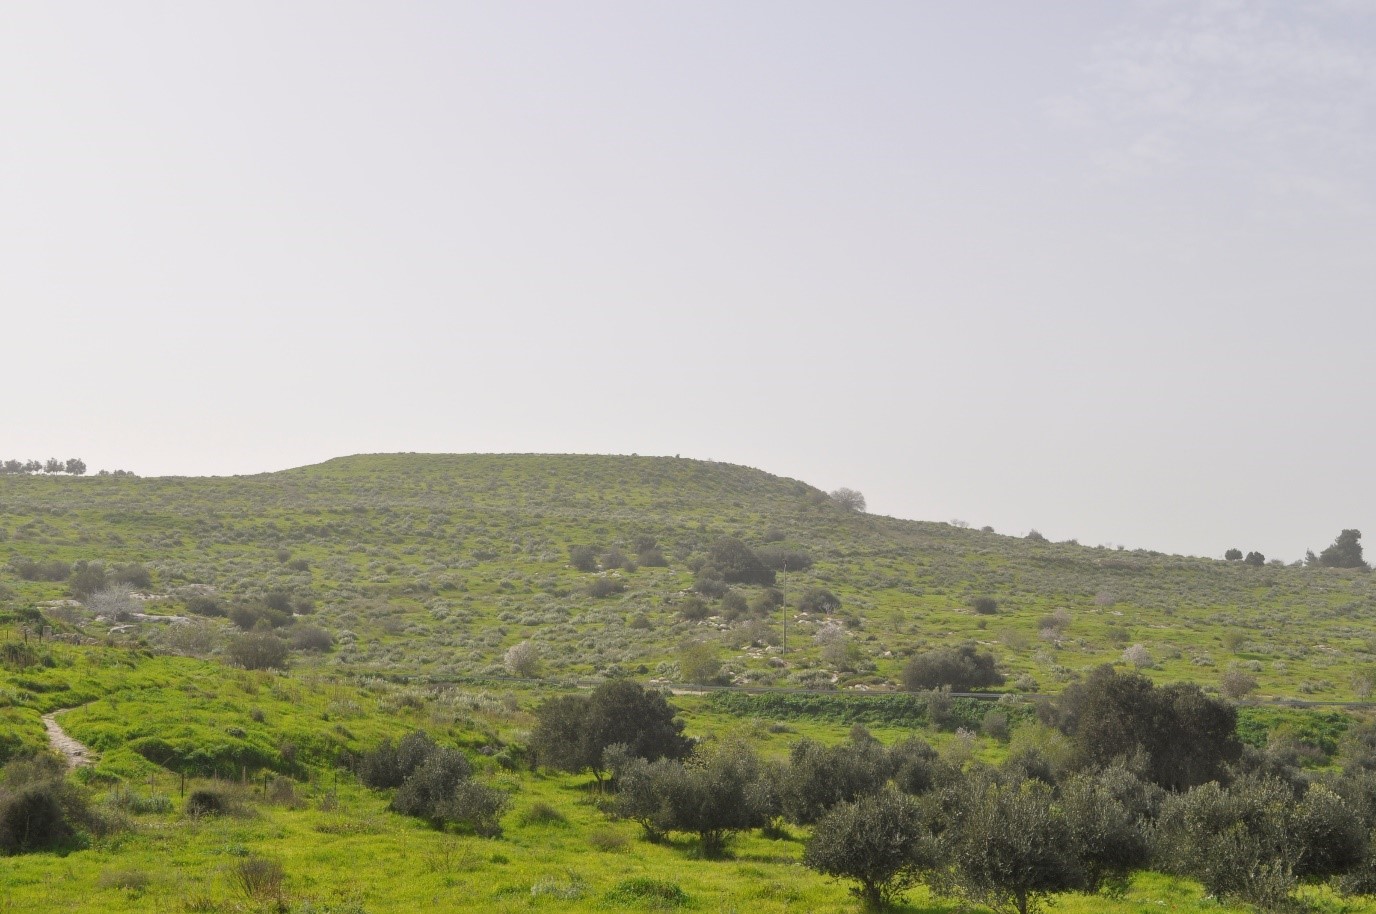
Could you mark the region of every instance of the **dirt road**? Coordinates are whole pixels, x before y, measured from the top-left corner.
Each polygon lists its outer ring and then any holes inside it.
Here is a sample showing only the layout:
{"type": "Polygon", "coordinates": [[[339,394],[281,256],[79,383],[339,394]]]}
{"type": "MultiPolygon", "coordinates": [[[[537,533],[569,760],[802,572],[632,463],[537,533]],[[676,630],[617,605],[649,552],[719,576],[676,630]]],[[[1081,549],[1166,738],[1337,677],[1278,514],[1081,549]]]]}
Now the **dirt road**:
{"type": "Polygon", "coordinates": [[[42,716],[42,720],[52,748],[66,759],[68,767],[72,769],[93,764],[94,756],[90,749],[83,744],[68,735],[56,721],[56,715],[63,712],[59,710],[42,716]]]}

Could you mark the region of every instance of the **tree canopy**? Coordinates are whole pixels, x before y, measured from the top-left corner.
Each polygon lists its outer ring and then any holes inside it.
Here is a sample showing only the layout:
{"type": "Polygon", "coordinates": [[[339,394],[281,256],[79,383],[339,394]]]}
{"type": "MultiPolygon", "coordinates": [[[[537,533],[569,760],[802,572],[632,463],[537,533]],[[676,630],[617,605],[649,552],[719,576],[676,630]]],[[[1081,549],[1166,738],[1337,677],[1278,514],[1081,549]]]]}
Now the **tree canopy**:
{"type": "Polygon", "coordinates": [[[599,781],[606,766],[605,752],[608,747],[619,744],[632,756],[652,761],[661,758],[679,759],[689,754],[692,743],[682,735],[683,723],[661,693],[647,690],[634,681],[619,678],[600,684],[589,696],[562,696],[545,701],[536,711],[538,721],[530,739],[539,759],[545,765],[574,773],[590,769],[599,781]]]}

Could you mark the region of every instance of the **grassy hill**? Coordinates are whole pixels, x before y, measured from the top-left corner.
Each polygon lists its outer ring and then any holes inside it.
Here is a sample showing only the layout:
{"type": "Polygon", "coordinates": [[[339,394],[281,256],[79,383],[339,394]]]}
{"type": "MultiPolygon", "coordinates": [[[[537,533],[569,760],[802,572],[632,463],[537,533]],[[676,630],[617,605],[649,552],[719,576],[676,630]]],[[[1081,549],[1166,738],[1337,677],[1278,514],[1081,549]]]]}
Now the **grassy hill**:
{"type": "Polygon", "coordinates": [[[626,672],[680,682],[720,662],[720,681],[779,687],[895,689],[906,657],[937,645],[974,640],[995,653],[1013,688],[1053,691],[1089,667],[1121,660],[1126,647],[1142,645],[1152,678],[1216,683],[1227,669],[1240,668],[1259,681],[1261,695],[1341,700],[1366,697],[1376,671],[1376,593],[1370,575],[1352,571],[1266,566],[1048,542],[846,511],[813,486],[740,466],[674,458],[593,456],[396,454],[355,456],[276,473],[230,478],[0,477],[0,605],[14,631],[36,606],[63,632],[216,656],[231,626],[210,620],[192,645],[180,627],[137,621],[112,631],[78,606],[52,606],[69,594],[65,581],[26,580],[17,572],[23,561],[139,563],[152,571],[150,614],[181,614],[190,597],[212,591],[225,607],[285,595],[336,639],[333,653],[294,658],[358,672],[443,678],[504,675],[503,654],[520,641],[536,644],[543,676],[567,678],[626,672]],[[713,543],[729,535],[756,549],[806,556],[812,566],[778,581],[790,608],[762,611],[765,587],[742,585],[694,612],[694,573],[713,543]],[[796,609],[807,588],[826,588],[842,603],[831,616],[796,609]],[[631,566],[579,572],[570,563],[570,548],[581,544],[613,566],[630,557],[631,566]],[[637,548],[651,541],[668,564],[635,566],[637,548]],[[973,611],[979,597],[998,602],[993,615],[973,611]],[[777,643],[786,616],[788,653],[777,643]]]}

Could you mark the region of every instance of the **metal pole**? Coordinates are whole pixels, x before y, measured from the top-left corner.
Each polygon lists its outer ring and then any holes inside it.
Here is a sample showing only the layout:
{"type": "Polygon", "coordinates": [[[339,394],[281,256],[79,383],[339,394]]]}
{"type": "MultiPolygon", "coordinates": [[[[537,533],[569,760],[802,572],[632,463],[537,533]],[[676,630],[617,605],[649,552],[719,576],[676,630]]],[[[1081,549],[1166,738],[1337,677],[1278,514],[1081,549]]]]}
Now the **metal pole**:
{"type": "Polygon", "coordinates": [[[782,617],[782,654],[787,654],[787,564],[785,559],[782,566],[783,576],[783,594],[782,617]]]}

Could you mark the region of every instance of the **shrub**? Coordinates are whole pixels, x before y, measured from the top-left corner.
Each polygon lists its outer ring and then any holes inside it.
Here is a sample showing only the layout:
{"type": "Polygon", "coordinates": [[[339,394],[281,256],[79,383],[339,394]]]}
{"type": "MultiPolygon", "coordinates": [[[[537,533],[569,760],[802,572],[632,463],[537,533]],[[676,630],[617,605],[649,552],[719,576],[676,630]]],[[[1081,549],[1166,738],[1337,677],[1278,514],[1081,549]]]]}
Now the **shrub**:
{"type": "Polygon", "coordinates": [[[457,785],[454,791],[440,809],[442,820],[470,828],[478,835],[484,837],[497,837],[501,835],[500,817],[510,806],[510,797],[503,791],[466,779],[457,785]]]}
{"type": "Polygon", "coordinates": [[[305,624],[298,624],[292,628],[290,633],[291,645],[293,649],[319,653],[329,652],[334,647],[334,638],[327,630],[317,625],[305,624]]]}
{"type": "Polygon", "coordinates": [[[749,547],[740,540],[732,537],[722,537],[714,542],[708,552],[708,564],[716,569],[726,583],[735,583],[772,585],[775,581],[775,574],[773,570],[766,567],[749,547]]]}
{"type": "Polygon", "coordinates": [[[845,510],[863,513],[866,509],[866,500],[862,493],[851,488],[841,487],[829,493],[831,501],[845,510]]]}
{"type": "Polygon", "coordinates": [[[195,595],[185,601],[186,608],[189,613],[206,617],[222,617],[226,614],[224,608],[217,598],[205,595],[195,595]]]}
{"type": "Polygon", "coordinates": [[[508,648],[503,657],[503,665],[508,675],[524,678],[534,677],[538,675],[541,657],[538,645],[529,641],[523,641],[508,648]]]}
{"type": "Polygon", "coordinates": [[[903,671],[904,688],[910,691],[934,690],[945,686],[954,691],[968,691],[1002,684],[1005,678],[997,671],[995,659],[991,653],[979,651],[972,643],[952,648],[940,648],[917,655],[907,662],[903,671]]]}
{"type": "Polygon", "coordinates": [[[430,820],[433,825],[441,825],[449,816],[447,806],[457,787],[472,775],[472,767],[461,751],[438,747],[404,780],[393,798],[391,808],[400,813],[430,820]]]}
{"type": "Polygon", "coordinates": [[[269,631],[251,631],[236,636],[229,641],[227,648],[227,653],[232,663],[249,670],[270,669],[278,669],[286,667],[289,651],[287,643],[269,631]]]}
{"type": "Polygon", "coordinates": [[[1258,681],[1248,673],[1240,669],[1233,668],[1225,672],[1220,681],[1219,690],[1225,697],[1234,700],[1240,700],[1258,688],[1258,681]]]}
{"type": "Polygon", "coordinates": [[[587,840],[590,845],[597,850],[607,852],[618,852],[624,850],[629,842],[626,836],[621,832],[613,828],[604,826],[593,829],[587,835],[587,840]]]}
{"type": "Polygon", "coordinates": [[[624,592],[626,588],[624,582],[618,578],[600,576],[587,583],[586,590],[589,596],[600,599],[624,592]]]}
{"type": "Polygon", "coordinates": [[[576,570],[584,572],[595,572],[598,568],[596,551],[592,546],[580,545],[571,545],[569,549],[570,563],[576,570]]]}
{"type": "Polygon", "coordinates": [[[390,739],[384,739],[375,749],[365,753],[358,761],[357,776],[364,785],[373,789],[398,788],[438,747],[424,731],[416,731],[404,737],[395,747],[390,739]]]}
{"type": "Polygon", "coordinates": [[[563,826],[568,824],[568,818],[553,806],[543,801],[538,801],[521,813],[518,819],[519,823],[524,826],[530,826],[534,825],[541,826],[556,825],[563,826]]]}
{"type": "Polygon", "coordinates": [[[231,802],[226,794],[218,790],[202,788],[194,790],[188,795],[185,804],[185,814],[193,818],[223,815],[230,810],[231,802]]]}
{"type": "Polygon", "coordinates": [[[256,904],[273,904],[280,910],[286,910],[285,881],[285,873],[281,864],[272,859],[256,856],[247,856],[238,861],[230,872],[230,880],[233,887],[249,901],[256,904]]]}
{"type": "Polygon", "coordinates": [[[684,600],[679,610],[679,614],[685,621],[700,621],[706,619],[711,614],[708,605],[695,595],[691,595],[684,600]]]}
{"type": "Polygon", "coordinates": [[[813,565],[813,559],[807,552],[795,549],[788,549],[772,546],[767,546],[755,551],[756,556],[765,567],[775,571],[786,570],[790,572],[809,570],[813,565]]]}
{"type": "Polygon", "coordinates": [[[604,753],[613,745],[622,744],[630,755],[651,760],[663,757],[680,758],[689,754],[691,743],[682,736],[683,723],[661,693],[647,690],[631,680],[617,679],[600,684],[589,696],[571,695],[549,699],[536,709],[537,723],[531,735],[531,744],[541,764],[574,773],[590,769],[599,780],[606,767],[604,753]]]}
{"type": "Polygon", "coordinates": [[[58,780],[25,784],[12,792],[0,787],[0,854],[7,855],[60,848],[75,835],[64,808],[62,784],[58,780]]]}
{"type": "Polygon", "coordinates": [[[799,612],[829,614],[839,610],[842,604],[839,598],[827,589],[819,587],[809,587],[804,592],[798,603],[799,612]]]}
{"type": "Polygon", "coordinates": [[[689,904],[689,897],[676,883],[647,877],[633,877],[617,883],[605,896],[606,900],[615,904],[649,904],[655,907],[680,907],[689,904]]]}
{"type": "Polygon", "coordinates": [[[151,882],[151,878],[146,871],[136,869],[104,870],[97,878],[96,885],[103,890],[118,889],[135,894],[140,894],[145,891],[151,882]]]}
{"type": "Polygon", "coordinates": [[[973,600],[971,605],[975,613],[982,615],[993,615],[998,613],[998,601],[989,597],[981,597],[973,600]]]}
{"type": "Polygon", "coordinates": [[[73,597],[83,601],[92,594],[106,587],[106,574],[103,566],[97,563],[78,562],[74,567],[68,579],[68,588],[73,597]]]}

